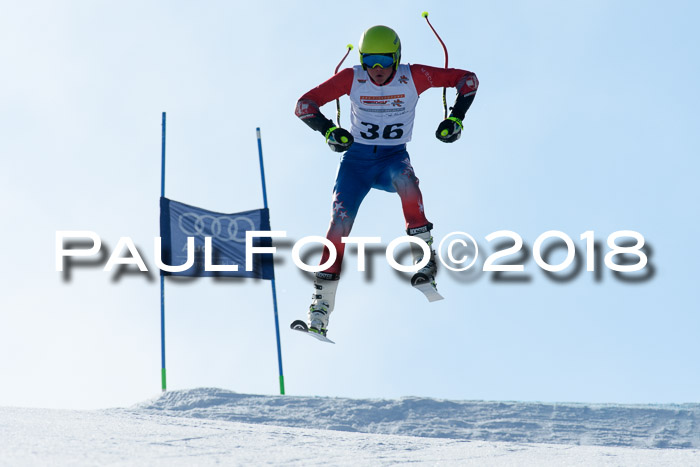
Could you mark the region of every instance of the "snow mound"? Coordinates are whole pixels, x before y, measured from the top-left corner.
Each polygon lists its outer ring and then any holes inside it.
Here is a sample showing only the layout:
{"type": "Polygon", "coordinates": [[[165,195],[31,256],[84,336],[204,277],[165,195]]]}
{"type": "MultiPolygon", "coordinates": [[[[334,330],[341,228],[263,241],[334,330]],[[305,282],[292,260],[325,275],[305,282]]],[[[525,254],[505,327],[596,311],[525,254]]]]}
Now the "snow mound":
{"type": "Polygon", "coordinates": [[[190,390],[171,391],[154,400],[136,406],[130,409],[142,413],[241,422],[246,423],[367,433],[470,440],[650,448],[700,448],[700,404],[644,405],[463,401],[438,400],[429,398],[407,397],[396,400],[285,396],[266,396],[242,394],[216,388],[199,388],[190,390]]]}

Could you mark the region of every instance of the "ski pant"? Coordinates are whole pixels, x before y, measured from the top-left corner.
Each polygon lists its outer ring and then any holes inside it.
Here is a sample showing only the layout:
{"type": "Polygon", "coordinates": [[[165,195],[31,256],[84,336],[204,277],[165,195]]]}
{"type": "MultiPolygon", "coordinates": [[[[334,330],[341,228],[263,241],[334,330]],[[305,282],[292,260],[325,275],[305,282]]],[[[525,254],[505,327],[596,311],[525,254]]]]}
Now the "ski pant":
{"type": "MultiPolygon", "coordinates": [[[[377,146],[354,143],[347,152],[343,153],[338,169],[333,194],[331,217],[329,228],[326,237],[335,246],[337,257],[334,263],[322,272],[327,274],[340,275],[345,246],[340,239],[349,235],[361,203],[370,189],[374,188],[398,194],[401,200],[407,231],[429,229],[433,227],[425,217],[422,196],[419,186],[419,181],[414,172],[405,144],[392,146],[377,146]]],[[[329,257],[329,250],[325,247],[320,264],[325,263],[329,257]]]]}

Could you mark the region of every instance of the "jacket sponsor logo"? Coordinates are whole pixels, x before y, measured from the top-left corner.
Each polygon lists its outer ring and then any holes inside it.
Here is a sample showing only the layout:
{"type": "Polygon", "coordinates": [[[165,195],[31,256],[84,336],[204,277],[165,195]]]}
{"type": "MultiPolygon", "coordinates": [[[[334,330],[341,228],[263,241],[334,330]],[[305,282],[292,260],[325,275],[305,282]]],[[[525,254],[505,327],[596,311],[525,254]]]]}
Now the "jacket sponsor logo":
{"type": "Polygon", "coordinates": [[[393,106],[394,105],[399,105],[404,103],[399,99],[405,99],[405,94],[397,94],[399,95],[381,96],[360,96],[360,100],[362,104],[370,106],[377,105],[385,105],[391,102],[393,106]]]}
{"type": "Polygon", "coordinates": [[[423,73],[430,84],[431,88],[433,85],[432,75],[429,72],[429,71],[424,68],[421,68],[421,72],[423,73]]]}
{"type": "Polygon", "coordinates": [[[297,104],[295,111],[296,116],[303,120],[311,118],[315,116],[315,111],[317,110],[317,106],[314,104],[312,105],[310,101],[306,100],[300,100],[297,104]]]}

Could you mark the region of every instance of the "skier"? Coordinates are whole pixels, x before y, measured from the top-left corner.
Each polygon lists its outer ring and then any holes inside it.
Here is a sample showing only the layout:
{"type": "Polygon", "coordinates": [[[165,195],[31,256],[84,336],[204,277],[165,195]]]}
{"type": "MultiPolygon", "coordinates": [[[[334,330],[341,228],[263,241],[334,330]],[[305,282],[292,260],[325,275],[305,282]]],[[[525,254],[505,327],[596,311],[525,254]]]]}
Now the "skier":
{"type": "MultiPolygon", "coordinates": [[[[465,70],[437,68],[418,64],[409,65],[401,64],[401,42],[395,31],[387,26],[374,26],[363,32],[359,43],[360,65],[344,69],[322,84],[306,93],[298,100],[295,114],[311,128],[321,133],[332,150],[345,153],[341,157],[333,192],[331,219],[326,238],[335,246],[337,257],[330,267],[315,274],[314,291],[308,315],[308,330],[326,336],[329,317],[333,310],[345,245],[340,239],[349,235],[361,202],[371,188],[398,193],[401,201],[408,235],[417,236],[430,245],[431,255],[429,262],[412,277],[412,285],[428,280],[434,288],[437,269],[431,234],[433,226],[425,216],[421,192],[405,145],[411,139],[416,105],[420,94],[431,87],[455,87],[458,94],[449,117],[440,123],[435,137],[448,144],[459,139],[465,114],[473,102],[478,85],[476,74],[465,70]],[[351,120],[350,131],[339,127],[321,113],[320,107],[344,95],[349,95],[351,104],[351,120]]],[[[422,252],[413,251],[414,264],[422,260],[422,252]]],[[[325,247],[321,260],[321,265],[329,259],[329,251],[325,247]]]]}

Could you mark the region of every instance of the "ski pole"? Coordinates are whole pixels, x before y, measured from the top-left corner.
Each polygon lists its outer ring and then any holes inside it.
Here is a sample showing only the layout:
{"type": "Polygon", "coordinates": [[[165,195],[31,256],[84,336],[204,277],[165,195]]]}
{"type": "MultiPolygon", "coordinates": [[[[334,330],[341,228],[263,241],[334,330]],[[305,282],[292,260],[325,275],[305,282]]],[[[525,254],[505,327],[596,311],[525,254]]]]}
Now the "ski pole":
{"type": "MultiPolygon", "coordinates": [[[[445,57],[445,64],[444,66],[446,70],[448,67],[448,52],[446,47],[444,43],[430,22],[428,18],[428,12],[426,11],[422,13],[422,17],[424,17],[427,23],[439,41],[443,48],[445,57]]],[[[448,114],[447,110],[446,93],[446,88],[443,88],[443,100],[444,114],[444,118],[447,118],[448,114]]]]}
{"type": "MultiPolygon", "coordinates": [[[[349,53],[353,48],[353,44],[348,44],[347,47],[347,51],[343,58],[342,59],[338,64],[335,69],[334,74],[337,74],[340,67],[344,61],[347,57],[349,53]]],[[[340,128],[340,112],[341,114],[339,99],[336,99],[337,111],[337,117],[338,125],[340,128]]]]}

